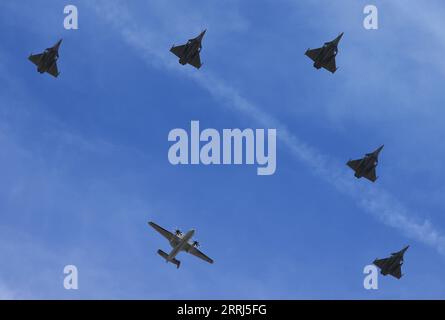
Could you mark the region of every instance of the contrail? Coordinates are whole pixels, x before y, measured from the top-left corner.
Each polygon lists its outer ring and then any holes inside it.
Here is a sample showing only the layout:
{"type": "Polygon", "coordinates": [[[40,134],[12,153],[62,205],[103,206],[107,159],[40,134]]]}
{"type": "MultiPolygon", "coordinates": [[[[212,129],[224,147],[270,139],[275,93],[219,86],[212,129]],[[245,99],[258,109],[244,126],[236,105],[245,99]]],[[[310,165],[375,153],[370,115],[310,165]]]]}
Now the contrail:
{"type": "Polygon", "coordinates": [[[260,109],[245,98],[235,89],[217,77],[207,72],[190,72],[184,68],[178,68],[175,59],[169,59],[164,47],[158,50],[162,34],[158,31],[142,30],[140,25],[136,25],[126,7],[116,2],[106,1],[102,5],[95,1],[92,6],[100,16],[113,26],[118,31],[125,42],[136,51],[142,53],[143,60],[149,67],[165,68],[179,72],[192,79],[224,106],[241,113],[255,121],[262,126],[277,128],[277,137],[287,148],[294,158],[300,161],[310,168],[314,174],[327,182],[340,192],[351,197],[362,210],[371,214],[384,224],[398,230],[405,236],[435,248],[440,254],[445,255],[445,236],[433,226],[429,220],[416,219],[414,213],[409,211],[405,206],[388,192],[374,185],[365,186],[355,183],[342,164],[335,159],[323,154],[315,148],[308,145],[287,129],[285,125],[277,119],[260,109]]]}

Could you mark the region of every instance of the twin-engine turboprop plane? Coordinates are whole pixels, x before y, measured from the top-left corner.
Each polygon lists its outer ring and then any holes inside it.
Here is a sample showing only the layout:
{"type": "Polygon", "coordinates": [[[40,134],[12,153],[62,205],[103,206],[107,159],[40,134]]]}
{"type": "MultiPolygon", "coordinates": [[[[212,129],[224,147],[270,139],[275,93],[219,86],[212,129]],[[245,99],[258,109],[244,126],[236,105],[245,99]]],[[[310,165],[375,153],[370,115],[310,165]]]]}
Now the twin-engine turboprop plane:
{"type": "Polygon", "coordinates": [[[213,264],[214,261],[198,250],[199,244],[197,241],[191,241],[192,238],[195,232],[193,229],[184,234],[179,230],[175,230],[175,233],[171,233],[171,232],[161,227],[153,222],[147,223],[168,240],[172,248],[171,252],[168,254],[161,250],[158,250],[158,254],[162,257],[168,262],[175,264],[179,269],[181,262],[175,258],[180,251],[184,251],[197,257],[209,263],[213,264]]]}

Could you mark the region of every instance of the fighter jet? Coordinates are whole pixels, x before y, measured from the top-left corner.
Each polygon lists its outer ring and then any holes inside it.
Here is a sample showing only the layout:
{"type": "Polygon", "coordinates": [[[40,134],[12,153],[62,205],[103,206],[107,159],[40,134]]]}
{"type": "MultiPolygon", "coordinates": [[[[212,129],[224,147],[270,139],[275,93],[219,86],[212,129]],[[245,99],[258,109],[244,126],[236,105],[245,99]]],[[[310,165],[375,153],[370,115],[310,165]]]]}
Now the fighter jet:
{"type": "Polygon", "coordinates": [[[378,157],[380,152],[384,147],[383,145],[371,153],[366,154],[364,158],[356,160],[351,160],[347,162],[347,165],[355,171],[355,177],[358,178],[364,177],[369,180],[373,182],[377,180],[376,172],[376,168],[378,164],[378,157]]]}
{"type": "Polygon", "coordinates": [[[206,31],[205,29],[200,35],[193,39],[188,40],[188,42],[184,45],[174,46],[169,50],[179,58],[179,63],[183,65],[187,64],[187,63],[193,66],[198,69],[202,66],[200,58],[200,52],[202,47],[201,44],[203,38],[206,31]]]}
{"type": "Polygon", "coordinates": [[[335,58],[338,52],[338,44],[344,33],[341,33],[337,38],[332,41],[325,43],[322,48],[312,49],[308,49],[304,54],[314,61],[314,67],[317,69],[324,68],[334,74],[337,69],[335,58]]]}
{"type": "Polygon", "coordinates": [[[401,251],[394,253],[393,252],[389,258],[381,259],[375,259],[373,263],[375,265],[381,269],[381,274],[385,276],[389,274],[394,277],[398,279],[402,278],[401,266],[403,265],[404,259],[404,254],[409,247],[409,246],[404,247],[401,251]]]}
{"type": "Polygon", "coordinates": [[[185,234],[184,234],[179,230],[175,230],[175,233],[171,233],[153,222],[147,223],[168,240],[173,250],[168,254],[161,250],[159,250],[156,252],[168,262],[175,264],[179,269],[181,262],[175,258],[179,252],[184,251],[197,257],[209,263],[213,264],[214,261],[198,250],[199,244],[197,241],[190,241],[196,231],[192,229],[185,234]]]}
{"type": "Polygon", "coordinates": [[[47,72],[54,77],[58,77],[59,73],[57,66],[57,61],[59,57],[59,48],[62,42],[61,38],[54,46],[50,48],[45,49],[44,53],[33,55],[31,54],[28,59],[37,66],[38,73],[42,73],[47,72]]]}

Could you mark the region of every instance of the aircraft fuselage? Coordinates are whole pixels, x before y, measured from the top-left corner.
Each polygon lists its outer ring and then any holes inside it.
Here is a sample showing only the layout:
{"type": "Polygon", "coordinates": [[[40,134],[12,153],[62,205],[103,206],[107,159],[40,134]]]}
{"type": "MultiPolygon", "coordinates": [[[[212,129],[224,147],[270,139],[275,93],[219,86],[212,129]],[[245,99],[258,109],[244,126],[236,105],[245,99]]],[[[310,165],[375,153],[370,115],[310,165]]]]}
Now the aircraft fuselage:
{"type": "Polygon", "coordinates": [[[320,69],[322,66],[327,64],[331,59],[335,58],[336,55],[338,50],[336,46],[331,44],[325,44],[322,48],[322,49],[318,56],[315,60],[314,63],[314,67],[318,69],[320,69]]]}
{"type": "Polygon", "coordinates": [[[189,40],[184,51],[184,55],[180,58],[179,62],[183,65],[184,65],[192,61],[196,54],[200,54],[199,53],[201,49],[201,45],[200,41],[196,40],[189,40]]]}
{"type": "Polygon", "coordinates": [[[378,162],[376,157],[372,156],[365,156],[365,158],[360,162],[358,170],[355,173],[355,177],[359,178],[364,176],[375,168],[377,167],[378,162]]]}
{"type": "Polygon", "coordinates": [[[176,255],[180,252],[184,250],[184,248],[189,241],[193,236],[195,232],[194,230],[190,230],[184,235],[179,239],[181,240],[174,239],[170,241],[170,245],[171,245],[173,249],[168,256],[168,260],[170,260],[174,259],[176,255]]]}
{"type": "Polygon", "coordinates": [[[401,257],[397,255],[393,255],[395,256],[392,256],[385,267],[381,269],[381,274],[385,275],[390,274],[395,270],[401,265],[403,264],[403,256],[401,257]]]}
{"type": "Polygon", "coordinates": [[[58,58],[58,51],[53,49],[46,49],[43,54],[40,62],[38,66],[38,72],[43,73],[49,70],[56,62],[58,58]]]}

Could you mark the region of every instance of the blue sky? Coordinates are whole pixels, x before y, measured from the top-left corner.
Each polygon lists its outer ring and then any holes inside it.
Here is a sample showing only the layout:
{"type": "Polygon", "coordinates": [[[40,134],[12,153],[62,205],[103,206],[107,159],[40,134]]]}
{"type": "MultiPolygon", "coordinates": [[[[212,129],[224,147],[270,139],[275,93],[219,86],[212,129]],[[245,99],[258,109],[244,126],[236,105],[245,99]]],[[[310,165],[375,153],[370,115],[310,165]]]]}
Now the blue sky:
{"type": "Polygon", "coordinates": [[[368,1],[227,0],[147,1],[69,1],[79,8],[79,30],[69,31],[63,29],[63,4],[59,1],[10,1],[0,2],[0,26],[3,34],[0,46],[0,256],[0,298],[221,299],[401,299],[445,298],[445,217],[443,160],[445,149],[440,138],[445,137],[442,79],[445,75],[442,2],[411,0],[372,1],[379,9],[379,30],[369,31],[362,28],[363,10],[368,1]],[[189,127],[191,120],[199,120],[202,128],[277,128],[277,172],[271,176],[257,176],[254,166],[172,166],[167,160],[169,130],[189,127]],[[213,266],[182,253],[180,270],[164,262],[156,253],[157,249],[169,250],[168,243],[146,225],[150,219],[167,228],[195,229],[203,251],[216,260],[213,266]],[[367,291],[362,287],[364,266],[410,243],[404,267],[405,276],[400,280],[379,277],[379,290],[367,291]],[[344,30],[335,74],[315,70],[303,52],[333,38],[344,30]],[[378,171],[379,179],[375,184],[355,179],[344,163],[367,152],[385,143],[378,171]],[[198,34],[207,27],[202,54],[203,67],[199,71],[179,64],[168,48],[198,34]],[[38,74],[26,57],[55,43],[63,37],[58,79],[38,74]],[[79,269],[79,291],[63,289],[63,266],[74,263],[79,269]]]}

